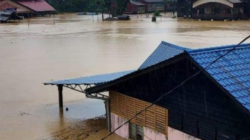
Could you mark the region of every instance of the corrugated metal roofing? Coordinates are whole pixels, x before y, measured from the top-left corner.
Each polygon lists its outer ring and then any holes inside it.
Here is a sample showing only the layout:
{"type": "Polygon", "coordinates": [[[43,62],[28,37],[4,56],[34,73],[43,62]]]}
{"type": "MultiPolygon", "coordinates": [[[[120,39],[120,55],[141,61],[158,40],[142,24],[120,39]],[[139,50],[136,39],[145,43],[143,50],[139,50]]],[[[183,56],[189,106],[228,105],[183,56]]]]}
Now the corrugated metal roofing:
{"type": "MultiPolygon", "coordinates": [[[[250,111],[250,44],[244,44],[239,47],[235,50],[224,57],[206,69],[207,72],[224,88],[240,103],[249,111],[250,111]]],[[[217,47],[204,49],[200,49],[191,51],[188,52],[193,59],[202,67],[204,68],[206,67],[212,62],[220,56],[228,52],[228,50],[232,49],[236,45],[230,45],[232,46],[221,47],[217,47]]]]}
{"type": "Polygon", "coordinates": [[[162,0],[144,0],[144,1],[149,3],[160,2],[165,2],[162,0]]]}
{"type": "Polygon", "coordinates": [[[183,51],[188,51],[192,49],[186,48],[185,48],[175,45],[168,43],[163,41],[156,49],[143,63],[139,68],[139,70],[146,68],[153,65],[157,64],[173,57],[179,54],[185,52],[183,51]]]}
{"type": "Polygon", "coordinates": [[[18,3],[33,10],[37,12],[53,11],[55,11],[55,9],[45,1],[44,0],[40,0],[26,1],[19,1],[21,0],[17,1],[17,3],[18,3]]]}
{"type": "Polygon", "coordinates": [[[75,84],[79,85],[94,84],[100,84],[111,81],[113,80],[124,76],[135,71],[136,70],[131,70],[129,71],[125,71],[113,73],[99,75],[83,77],[74,79],[70,79],[66,80],[56,81],[44,83],[46,85],[67,85],[67,84],[71,85],[75,84]]]}
{"type": "Polygon", "coordinates": [[[130,3],[138,6],[143,6],[146,5],[138,1],[132,0],[130,0],[130,3]]]}
{"type": "Polygon", "coordinates": [[[230,1],[232,3],[244,3],[240,0],[227,0],[230,1]]]}

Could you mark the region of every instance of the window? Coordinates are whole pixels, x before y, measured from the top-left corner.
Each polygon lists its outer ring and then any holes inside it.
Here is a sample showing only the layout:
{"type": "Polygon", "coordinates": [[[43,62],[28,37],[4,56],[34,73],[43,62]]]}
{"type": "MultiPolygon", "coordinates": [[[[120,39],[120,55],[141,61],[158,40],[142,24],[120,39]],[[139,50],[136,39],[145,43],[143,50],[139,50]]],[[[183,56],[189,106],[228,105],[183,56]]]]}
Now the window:
{"type": "Polygon", "coordinates": [[[143,140],[143,134],[144,136],[143,132],[143,128],[142,127],[137,125],[130,122],[129,125],[129,138],[133,140],[143,140]]]}
{"type": "Polygon", "coordinates": [[[215,8],[214,11],[215,14],[220,14],[221,13],[221,9],[217,8],[215,8]]]}
{"type": "Polygon", "coordinates": [[[226,13],[229,14],[233,13],[230,11],[232,10],[228,8],[227,10],[226,8],[226,13]]]}

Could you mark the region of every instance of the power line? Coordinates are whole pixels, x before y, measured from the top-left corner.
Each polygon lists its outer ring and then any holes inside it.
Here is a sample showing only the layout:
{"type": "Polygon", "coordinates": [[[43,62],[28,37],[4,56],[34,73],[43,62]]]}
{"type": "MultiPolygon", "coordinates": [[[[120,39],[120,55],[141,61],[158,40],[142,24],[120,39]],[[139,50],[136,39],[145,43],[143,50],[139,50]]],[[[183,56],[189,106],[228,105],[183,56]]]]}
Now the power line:
{"type": "Polygon", "coordinates": [[[106,136],[101,139],[102,140],[104,140],[111,135],[117,130],[121,128],[124,125],[128,123],[132,120],[137,116],[151,107],[159,101],[164,97],[169,94],[171,93],[183,85],[191,79],[193,78],[202,72],[215,63],[219,60],[227,55],[233,51],[248,39],[250,38],[250,35],[244,39],[238,44],[227,52],[219,57],[213,61],[208,65],[204,68],[199,71],[188,78],[182,82],[182,83],[175,87],[173,89],[159,97],[158,99],[142,110],[135,114],[137,115],[134,116],[124,123],[111,132],[106,136]]]}

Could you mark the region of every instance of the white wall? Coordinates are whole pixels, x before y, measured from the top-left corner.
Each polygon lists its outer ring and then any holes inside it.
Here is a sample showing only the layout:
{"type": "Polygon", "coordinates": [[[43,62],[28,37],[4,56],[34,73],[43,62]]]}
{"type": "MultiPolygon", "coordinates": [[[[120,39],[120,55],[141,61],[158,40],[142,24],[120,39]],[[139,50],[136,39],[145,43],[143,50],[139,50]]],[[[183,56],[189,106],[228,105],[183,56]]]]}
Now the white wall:
{"type": "MultiPolygon", "coordinates": [[[[202,140],[195,137],[189,135],[178,130],[174,129],[170,127],[168,127],[168,135],[167,137],[163,134],[157,132],[149,128],[143,127],[144,139],[145,140],[202,140]]],[[[127,120],[113,113],[111,113],[111,131],[112,131],[118,127],[126,122],[127,120]]],[[[129,124],[127,123],[115,132],[118,135],[126,139],[129,139],[129,124]]]]}
{"type": "Polygon", "coordinates": [[[144,140],[168,140],[165,135],[157,132],[149,128],[144,127],[143,129],[144,133],[144,140]]]}
{"type": "MultiPolygon", "coordinates": [[[[118,127],[126,122],[127,120],[123,118],[118,116],[118,115],[111,113],[111,131],[112,131],[118,127]]],[[[126,139],[130,138],[129,137],[129,125],[128,123],[126,124],[117,130],[115,133],[120,136],[126,139]]]]}
{"type": "Polygon", "coordinates": [[[170,127],[168,127],[168,140],[201,140],[197,138],[184,133],[178,130],[174,129],[170,127]]]}

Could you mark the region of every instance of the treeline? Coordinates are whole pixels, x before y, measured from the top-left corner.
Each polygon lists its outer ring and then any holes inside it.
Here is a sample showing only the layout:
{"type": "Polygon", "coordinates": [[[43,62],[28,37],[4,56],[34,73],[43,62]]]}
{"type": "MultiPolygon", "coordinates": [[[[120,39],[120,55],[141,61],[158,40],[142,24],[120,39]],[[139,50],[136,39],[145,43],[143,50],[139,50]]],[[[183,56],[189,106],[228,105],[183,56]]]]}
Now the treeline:
{"type": "Polygon", "coordinates": [[[102,10],[102,8],[105,12],[109,12],[112,13],[115,9],[115,13],[119,13],[120,14],[123,12],[126,7],[128,0],[45,0],[50,4],[59,12],[101,12],[102,10]]]}
{"type": "Polygon", "coordinates": [[[89,12],[100,12],[101,10],[101,6],[100,6],[96,3],[101,0],[46,0],[49,4],[53,6],[58,12],[89,12]]]}

